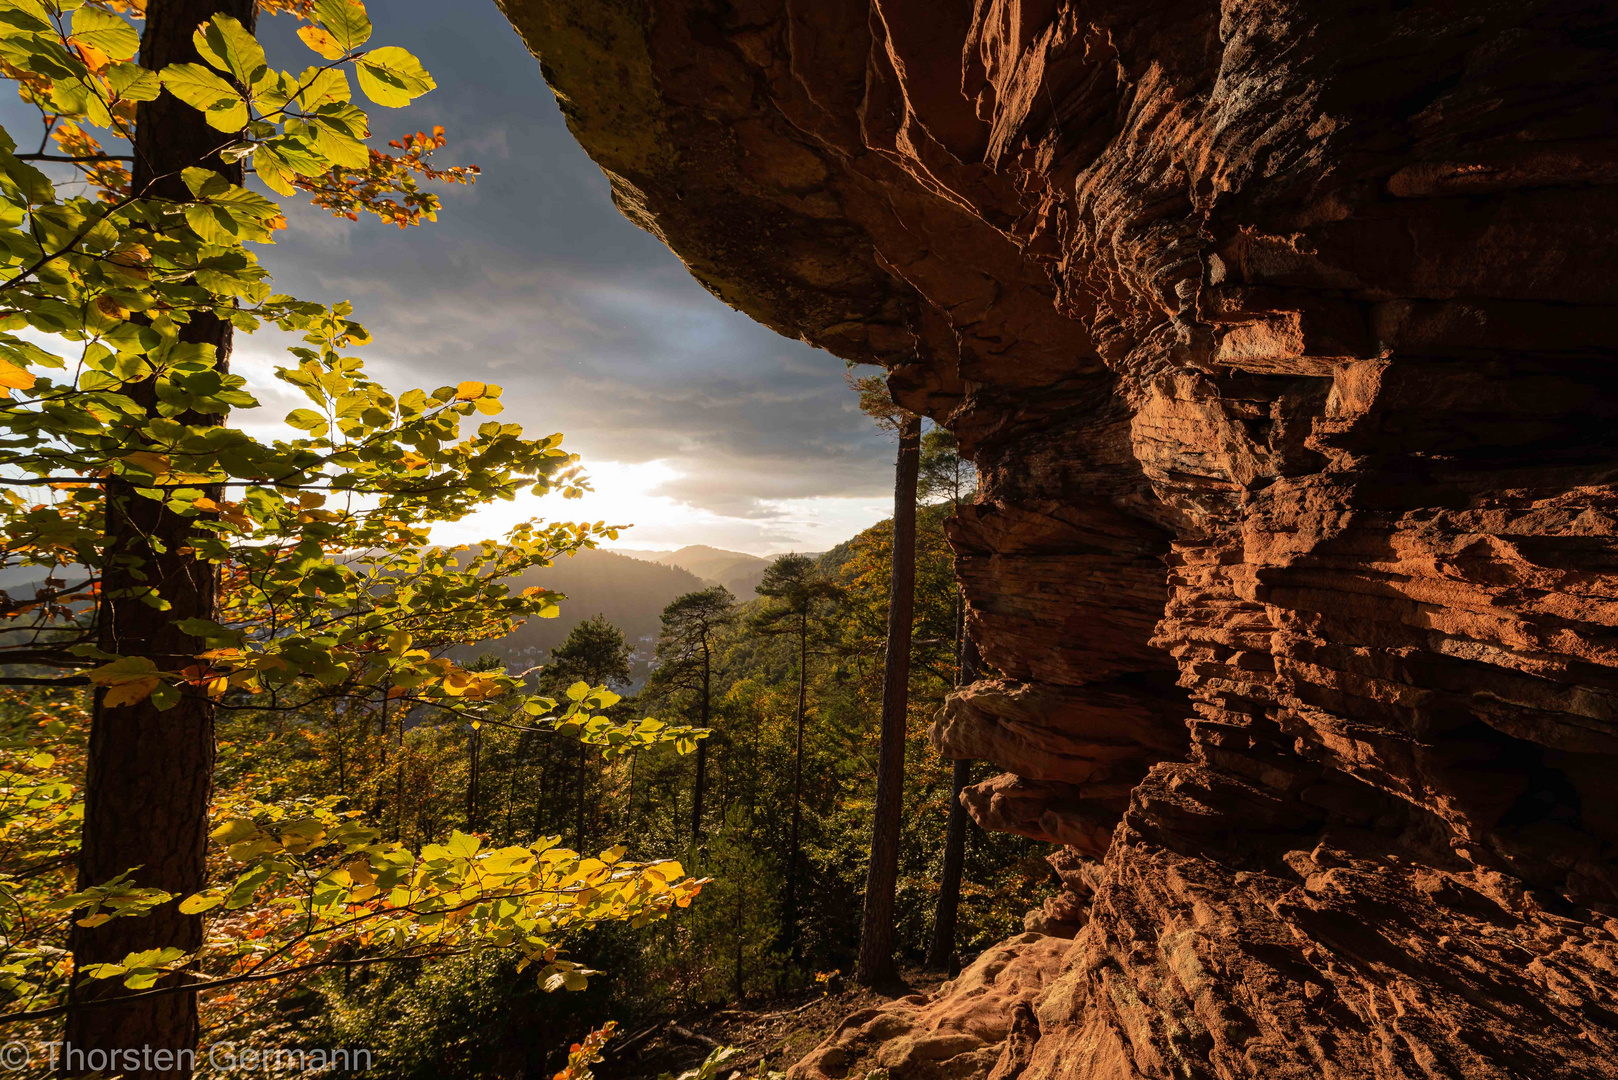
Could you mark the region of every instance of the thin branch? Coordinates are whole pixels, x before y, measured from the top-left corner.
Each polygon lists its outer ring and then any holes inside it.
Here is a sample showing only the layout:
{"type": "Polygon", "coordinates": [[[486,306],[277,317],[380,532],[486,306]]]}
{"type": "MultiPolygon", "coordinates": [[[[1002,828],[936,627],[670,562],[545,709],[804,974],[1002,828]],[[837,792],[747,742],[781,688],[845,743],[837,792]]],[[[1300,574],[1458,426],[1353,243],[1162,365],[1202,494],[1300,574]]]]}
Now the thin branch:
{"type": "Polygon", "coordinates": [[[55,155],[43,153],[13,155],[20,161],[41,161],[71,163],[78,163],[108,161],[135,161],[132,155],[87,155],[73,156],[55,155]]]}

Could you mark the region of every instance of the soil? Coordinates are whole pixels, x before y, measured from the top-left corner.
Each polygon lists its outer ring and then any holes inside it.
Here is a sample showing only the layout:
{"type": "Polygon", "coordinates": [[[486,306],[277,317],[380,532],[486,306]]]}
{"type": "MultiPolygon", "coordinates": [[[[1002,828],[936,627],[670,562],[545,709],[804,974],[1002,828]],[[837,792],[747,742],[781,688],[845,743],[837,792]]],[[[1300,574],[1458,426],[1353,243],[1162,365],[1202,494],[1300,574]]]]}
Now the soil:
{"type": "Polygon", "coordinates": [[[599,1080],[647,1080],[696,1068],[718,1046],[735,1046],[743,1051],[723,1066],[720,1076],[755,1076],[784,1071],[832,1033],[843,1018],[856,1011],[911,994],[934,992],[945,980],[943,973],[909,969],[900,972],[903,982],[877,990],[858,986],[849,981],[833,981],[830,990],[815,987],[774,997],[750,999],[739,1007],[709,1007],[658,1019],[626,1031],[594,1071],[599,1080]]]}

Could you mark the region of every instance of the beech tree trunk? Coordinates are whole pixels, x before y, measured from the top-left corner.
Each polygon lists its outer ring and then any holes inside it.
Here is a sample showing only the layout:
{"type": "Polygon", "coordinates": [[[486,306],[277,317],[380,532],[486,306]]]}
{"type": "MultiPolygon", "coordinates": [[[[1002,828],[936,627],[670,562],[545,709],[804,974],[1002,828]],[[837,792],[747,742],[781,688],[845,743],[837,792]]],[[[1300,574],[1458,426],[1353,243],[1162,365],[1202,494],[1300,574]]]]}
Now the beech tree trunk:
{"type": "Polygon", "coordinates": [[[901,425],[896,465],[891,586],[887,628],[880,743],[871,850],[865,895],[857,981],[868,986],[893,981],[897,975],[893,960],[894,913],[903,803],[904,760],[907,723],[915,580],[916,501],[921,418],[907,415],[901,425]]]}
{"type": "MultiPolygon", "coordinates": [[[[133,883],[173,893],[175,900],[140,918],[117,918],[93,928],[73,927],[71,941],[76,967],[121,960],[130,952],[169,946],[192,950],[202,944],[202,918],[179,913],[178,901],[206,885],[207,820],[215,752],[212,705],[206,697],[188,694],[166,712],[150,701],[109,708],[103,690],[96,690],[89,738],[79,886],[99,885],[131,869],[133,883]]],[[[160,670],[182,667],[206,645],[176,627],[183,619],[213,617],[218,570],[186,553],[191,524],[118,480],[106,482],[106,554],[98,616],[99,645],[105,651],[152,659],[160,670]],[[162,612],[140,601],[138,595],[154,586],[170,606],[162,612]]],[[[78,980],[74,984],[64,1039],[77,1051],[134,1051],[119,1071],[128,1078],[189,1077],[198,1035],[196,994],[171,992],[120,1004],[99,1004],[129,995],[118,980],[78,980]],[[164,1070],[128,1066],[155,1060],[139,1053],[146,1047],[174,1052],[182,1067],[164,1070]]],[[[178,174],[187,166],[204,165],[240,184],[242,167],[219,160],[213,151],[232,140],[207,126],[201,114],[168,94],[138,107],[132,181],[135,192],[182,201],[190,197],[178,174]]],[[[254,27],[255,0],[151,0],[141,44],[141,64],[154,70],[178,62],[200,62],[191,37],[198,24],[220,12],[254,27]]],[[[230,323],[196,314],[181,332],[182,341],[214,344],[223,371],[233,342],[230,323]]],[[[155,384],[149,383],[128,390],[136,402],[156,412],[155,384]]],[[[207,423],[213,417],[185,416],[186,423],[207,423]]],[[[179,976],[159,981],[158,989],[172,987],[179,976]]]]}

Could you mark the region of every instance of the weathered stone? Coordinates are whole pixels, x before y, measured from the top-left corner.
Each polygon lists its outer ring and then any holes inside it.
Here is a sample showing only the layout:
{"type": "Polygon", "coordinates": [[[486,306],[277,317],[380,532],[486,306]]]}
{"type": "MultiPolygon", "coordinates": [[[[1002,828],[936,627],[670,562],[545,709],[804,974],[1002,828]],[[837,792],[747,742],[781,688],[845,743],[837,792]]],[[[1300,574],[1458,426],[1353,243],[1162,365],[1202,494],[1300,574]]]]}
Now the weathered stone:
{"type": "Polygon", "coordinates": [[[1071,845],[1056,870],[1089,910],[1068,963],[1010,1049],[953,1054],[959,1068],[1054,1080],[1150,1077],[1618,1077],[1618,458],[1618,141],[1618,11],[1582,0],[1350,3],[1319,0],[503,0],[628,215],[665,239],[714,293],[769,325],[853,360],[884,364],[899,401],[953,429],[981,471],[980,501],[950,525],[975,635],[1000,676],[952,701],[935,735],[947,752],[982,754],[1012,771],[965,794],[980,823],[1071,845]],[[1171,741],[1179,680],[1185,743],[1171,741]],[[1105,852],[1094,881],[1078,857],[1105,852]]]}
{"type": "Polygon", "coordinates": [[[822,1044],[788,1071],[788,1080],[836,1080],[862,1076],[873,1067],[887,1068],[896,1080],[957,1080],[985,1076],[1001,1062],[1012,1080],[1020,1071],[1005,1059],[1008,1051],[1025,1066],[1032,1057],[1032,1004],[1057,974],[1070,941],[1044,934],[1027,933],[988,950],[930,997],[915,995],[849,1016],[822,1044]]]}
{"type": "Polygon", "coordinates": [[[1080,784],[1138,780],[1153,762],[1183,755],[1187,747],[1186,704],[1181,694],[1132,683],[1103,683],[1071,688],[993,680],[980,682],[952,694],[929,731],[933,744],[945,757],[987,760],[1030,779],[1080,784]]]}
{"type": "Polygon", "coordinates": [[[1103,858],[1111,843],[1112,835],[1126,805],[1133,782],[1107,785],[1081,785],[1029,780],[1009,773],[963,789],[960,801],[976,823],[988,830],[1012,833],[1071,847],[1095,858],[1103,858]]]}

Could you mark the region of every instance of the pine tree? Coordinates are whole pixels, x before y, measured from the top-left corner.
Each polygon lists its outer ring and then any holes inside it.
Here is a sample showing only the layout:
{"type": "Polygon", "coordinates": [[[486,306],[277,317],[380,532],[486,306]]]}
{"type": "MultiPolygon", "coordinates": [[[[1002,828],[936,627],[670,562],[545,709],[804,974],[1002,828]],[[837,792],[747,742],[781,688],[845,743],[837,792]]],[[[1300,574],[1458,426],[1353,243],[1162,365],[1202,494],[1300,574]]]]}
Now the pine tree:
{"type": "Polygon", "coordinates": [[[811,646],[823,639],[830,603],[839,597],[838,587],[821,576],[813,558],[795,553],[779,557],[766,571],[756,591],[769,601],[750,624],[761,635],[790,637],[796,645],[797,659],[796,734],[794,756],[792,809],[781,930],[781,943],[796,955],[802,818],[804,737],[806,718],[807,678],[811,646]]]}
{"type": "MultiPolygon", "coordinates": [[[[720,634],[735,622],[735,598],[724,586],[718,586],[684,595],[671,602],[662,612],[660,637],[656,647],[657,668],[648,683],[647,693],[665,697],[683,693],[695,702],[695,726],[709,728],[714,691],[713,682],[720,634]]],[[[707,775],[707,740],[702,741],[696,750],[691,825],[691,842],[694,849],[701,843],[707,775]]]]}
{"type": "MultiPolygon", "coordinates": [[[[580,682],[610,688],[626,686],[632,681],[630,662],[631,651],[623,633],[599,613],[575,626],[563,643],[551,650],[551,663],[541,672],[541,686],[559,694],[567,686],[580,682]]],[[[576,850],[585,850],[590,760],[584,744],[579,743],[576,750],[576,788],[574,842],[576,850]]]]}
{"type": "Polygon", "coordinates": [[[894,914],[898,874],[914,609],[916,508],[922,419],[896,405],[882,380],[867,377],[853,382],[860,393],[862,409],[898,436],[895,470],[892,571],[888,608],[880,728],[880,743],[870,852],[864,900],[857,979],[866,986],[892,981],[897,975],[893,960],[894,914]]]}

